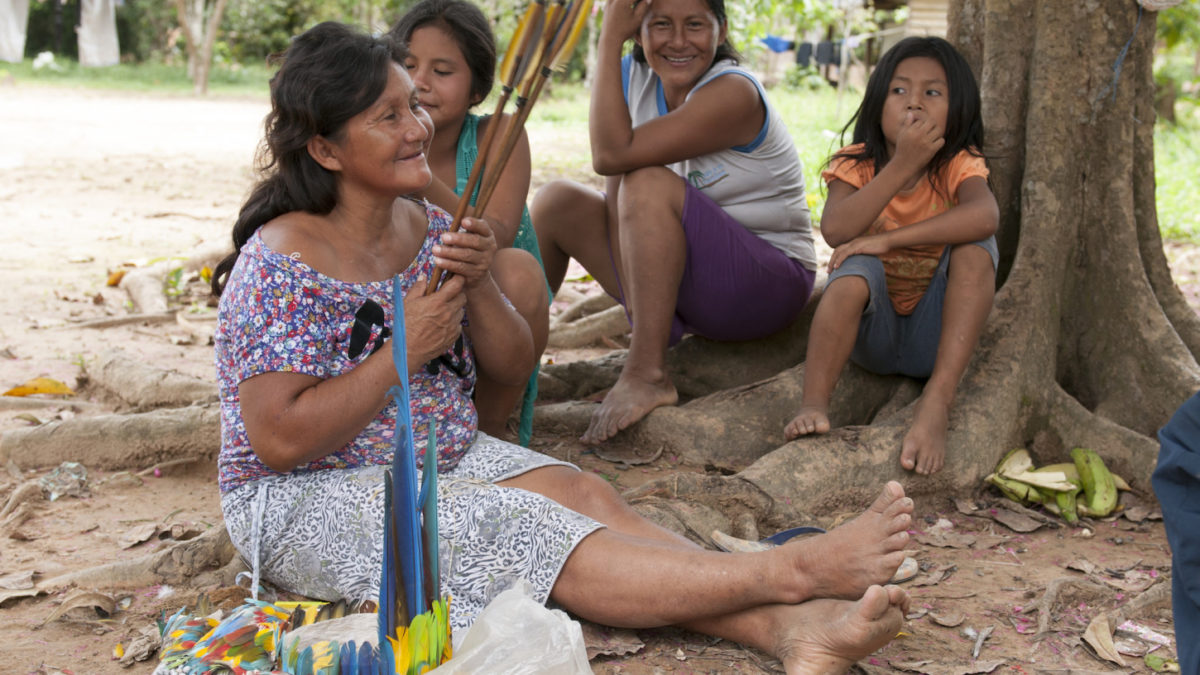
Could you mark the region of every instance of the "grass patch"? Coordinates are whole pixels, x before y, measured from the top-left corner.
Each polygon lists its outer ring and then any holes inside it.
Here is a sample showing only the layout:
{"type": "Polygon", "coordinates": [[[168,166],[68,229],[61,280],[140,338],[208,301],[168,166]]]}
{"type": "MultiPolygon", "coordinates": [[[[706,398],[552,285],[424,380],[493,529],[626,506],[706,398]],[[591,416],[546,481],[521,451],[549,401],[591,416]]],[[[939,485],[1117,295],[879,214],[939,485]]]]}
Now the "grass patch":
{"type": "MultiPolygon", "coordinates": [[[[57,59],[53,65],[35,69],[32,60],[26,58],[23,62],[0,64],[0,81],[10,78],[19,85],[77,88],[175,95],[192,95],[193,85],[183,65],[170,65],[158,63],[126,64],[104,67],[83,67],[75,60],[57,59]]],[[[247,66],[214,64],[209,77],[209,94],[213,96],[264,97],[268,96],[268,81],[272,72],[264,65],[247,66]]]]}
{"type": "Polygon", "coordinates": [[[1154,138],[1155,150],[1156,202],[1160,232],[1164,239],[1200,243],[1200,211],[1195,208],[1196,191],[1195,177],[1200,167],[1200,105],[1193,101],[1179,101],[1176,108],[1177,124],[1158,122],[1154,138]]]}
{"type": "MultiPolygon", "coordinates": [[[[1160,230],[1164,239],[1200,243],[1200,211],[1194,207],[1194,177],[1200,169],[1200,102],[1182,98],[1177,104],[1178,124],[1159,123],[1155,132],[1156,194],[1160,230]]],[[[859,104],[861,93],[850,89],[840,95],[832,89],[799,90],[777,87],[767,92],[793,137],[802,163],[813,216],[818,219],[824,204],[824,187],[819,175],[826,159],[842,145],[841,131],[859,104]]],[[[538,100],[527,124],[532,135],[549,139],[555,152],[540,154],[534,145],[534,186],[560,176],[600,186],[603,182],[592,173],[587,141],[588,91],[580,84],[552,80],[538,100]]],[[[151,63],[119,65],[101,68],[83,68],[76,61],[58,59],[55,68],[34,69],[31,59],[20,63],[0,65],[0,83],[10,79],[19,85],[96,89],[184,96],[192,95],[192,84],[184,66],[151,63]]],[[[210,97],[266,97],[272,69],[264,65],[214,64],[209,81],[210,97]]],[[[496,91],[477,110],[485,113],[494,110],[496,91]]]]}

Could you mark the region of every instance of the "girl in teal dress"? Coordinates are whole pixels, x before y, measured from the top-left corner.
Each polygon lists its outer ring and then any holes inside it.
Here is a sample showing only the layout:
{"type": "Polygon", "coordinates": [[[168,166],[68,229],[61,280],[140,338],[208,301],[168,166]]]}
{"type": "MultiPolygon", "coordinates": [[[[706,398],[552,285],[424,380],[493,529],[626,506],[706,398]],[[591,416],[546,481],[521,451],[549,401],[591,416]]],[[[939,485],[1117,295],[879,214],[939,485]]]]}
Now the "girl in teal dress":
{"type": "MultiPolygon", "coordinates": [[[[492,88],[496,66],[495,42],[488,20],[475,5],[459,0],[423,0],[407,12],[389,32],[408,46],[409,55],[405,64],[417,88],[420,102],[434,120],[435,134],[427,153],[435,180],[423,196],[452,213],[478,156],[478,143],[493,119],[471,113],[471,108],[484,100],[492,88]]],[[[498,258],[492,272],[503,293],[528,323],[533,334],[537,359],[525,387],[508,387],[489,380],[480,372],[475,397],[481,431],[505,438],[507,421],[520,402],[519,442],[529,444],[540,359],[548,338],[549,289],[542,269],[538,244],[525,203],[530,180],[530,156],[528,139],[523,131],[483,215],[492,228],[505,256],[498,258]]],[[[502,121],[506,124],[511,116],[505,115],[502,121]]]]}

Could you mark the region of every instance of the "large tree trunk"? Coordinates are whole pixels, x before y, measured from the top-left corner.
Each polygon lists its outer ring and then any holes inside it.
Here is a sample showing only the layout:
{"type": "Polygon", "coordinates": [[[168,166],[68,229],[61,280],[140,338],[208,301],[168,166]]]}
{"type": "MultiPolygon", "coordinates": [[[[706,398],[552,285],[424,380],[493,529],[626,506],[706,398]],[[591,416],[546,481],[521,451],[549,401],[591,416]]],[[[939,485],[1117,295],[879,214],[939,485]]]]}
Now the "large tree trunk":
{"type": "MultiPolygon", "coordinates": [[[[919,477],[900,469],[898,448],[912,416],[911,388],[895,388],[896,405],[872,405],[872,421],[777,447],[734,475],[664,480],[646,485],[630,498],[678,497],[728,511],[731,520],[752,504],[761,526],[791,525],[806,512],[868,497],[887,479],[899,479],[914,496],[974,490],[1007,449],[1028,446],[1038,464],[1063,461],[1072,446],[1092,447],[1137,488],[1147,490],[1157,451],[1155,432],[1200,384],[1198,319],[1171,280],[1157,226],[1154,198],[1154,90],[1152,67],[1156,16],[1130,0],[1093,0],[1084,4],[1057,0],[956,0],[951,13],[951,38],[976,68],[981,83],[993,186],[1001,207],[1002,285],[973,360],[963,379],[951,417],[946,467],[933,477],[919,477]],[[1119,68],[1113,68],[1128,40],[1130,44],[1119,68]]],[[[740,446],[759,446],[780,433],[772,413],[761,416],[766,425],[754,432],[738,421],[748,407],[769,410],[799,402],[780,379],[736,393],[736,406],[728,398],[653,412],[629,435],[709,441],[690,457],[708,465],[715,454],[744,455],[740,446]]]]}

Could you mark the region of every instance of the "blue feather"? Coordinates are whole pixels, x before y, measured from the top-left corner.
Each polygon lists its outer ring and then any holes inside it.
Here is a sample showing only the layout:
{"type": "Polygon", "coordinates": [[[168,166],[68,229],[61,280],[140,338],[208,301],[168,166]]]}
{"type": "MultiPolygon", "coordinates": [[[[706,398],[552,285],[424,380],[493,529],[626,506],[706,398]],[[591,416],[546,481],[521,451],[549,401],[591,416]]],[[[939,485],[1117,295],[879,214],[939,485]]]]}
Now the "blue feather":
{"type": "Polygon", "coordinates": [[[419,506],[422,516],[422,534],[425,563],[423,581],[426,597],[430,603],[440,596],[440,576],[438,550],[437,489],[437,445],[436,420],[431,418],[429,424],[421,493],[419,500],[419,506]]]}
{"type": "MultiPolygon", "coordinates": [[[[398,551],[399,561],[389,566],[385,560],[385,573],[389,567],[394,572],[397,566],[404,593],[404,605],[407,611],[403,619],[406,627],[416,615],[428,610],[428,602],[424,596],[423,556],[417,507],[418,486],[416,472],[415,453],[407,361],[403,297],[398,276],[393,278],[392,290],[394,311],[392,349],[393,360],[401,385],[388,390],[397,403],[396,442],[392,471],[393,487],[393,504],[389,514],[393,520],[395,541],[392,546],[385,545],[385,557],[389,550],[398,551]]],[[[386,634],[395,635],[396,626],[392,624],[386,634]]]]}
{"type": "Polygon", "coordinates": [[[357,658],[359,672],[347,674],[350,675],[376,675],[382,671],[380,664],[376,657],[377,652],[372,647],[369,643],[364,643],[360,646],[357,658]]]}

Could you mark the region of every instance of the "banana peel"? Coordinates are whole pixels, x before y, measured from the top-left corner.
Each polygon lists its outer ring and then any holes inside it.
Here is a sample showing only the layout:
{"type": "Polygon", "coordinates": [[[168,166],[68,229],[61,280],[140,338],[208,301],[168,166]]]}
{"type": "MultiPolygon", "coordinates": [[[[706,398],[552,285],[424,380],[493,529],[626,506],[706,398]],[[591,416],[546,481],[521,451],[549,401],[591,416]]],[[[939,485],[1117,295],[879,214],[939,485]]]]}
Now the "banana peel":
{"type": "MultiPolygon", "coordinates": [[[[1061,472],[1065,474],[1068,480],[1078,484],[1079,480],[1079,474],[1074,462],[1064,462],[1042,466],[1034,470],[1035,473],[1048,472],[1061,472]]],[[[1119,475],[1110,471],[1116,485],[1117,491],[1131,491],[1131,487],[1125,479],[1119,475]]]]}
{"type": "Polygon", "coordinates": [[[985,481],[995,486],[1008,498],[1018,503],[1037,504],[1072,523],[1078,522],[1079,516],[1104,517],[1117,509],[1117,490],[1129,488],[1127,482],[1109,471],[1097,453],[1086,448],[1076,448],[1071,451],[1073,462],[1052,464],[1035,469],[1031,457],[1025,448],[1017,448],[1006,453],[997,466],[995,472],[986,477],[985,481]]]}
{"type": "Polygon", "coordinates": [[[1079,475],[1088,511],[1101,517],[1109,514],[1117,507],[1118,495],[1114,478],[1098,454],[1088,448],[1072,448],[1071,455],[1079,475]]]}

